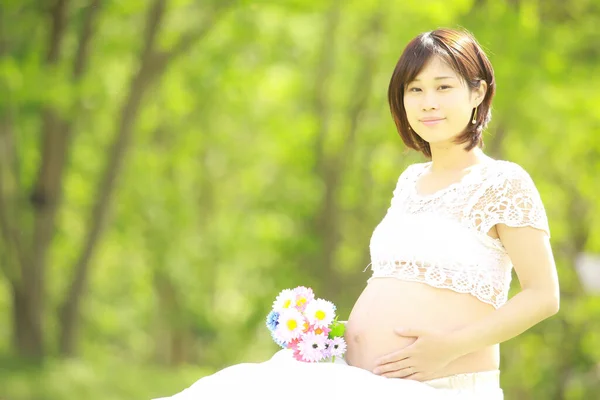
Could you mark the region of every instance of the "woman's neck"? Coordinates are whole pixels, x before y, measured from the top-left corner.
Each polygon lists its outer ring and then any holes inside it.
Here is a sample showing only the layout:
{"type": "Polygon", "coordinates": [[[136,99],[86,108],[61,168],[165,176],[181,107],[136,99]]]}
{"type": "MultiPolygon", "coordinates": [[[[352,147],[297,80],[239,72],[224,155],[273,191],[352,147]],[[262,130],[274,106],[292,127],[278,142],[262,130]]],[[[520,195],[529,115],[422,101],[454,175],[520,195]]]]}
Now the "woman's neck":
{"type": "Polygon", "coordinates": [[[478,147],[476,147],[471,150],[467,151],[464,150],[464,144],[459,145],[445,146],[431,146],[432,160],[431,171],[436,172],[441,172],[460,171],[481,163],[491,159],[478,147]]]}

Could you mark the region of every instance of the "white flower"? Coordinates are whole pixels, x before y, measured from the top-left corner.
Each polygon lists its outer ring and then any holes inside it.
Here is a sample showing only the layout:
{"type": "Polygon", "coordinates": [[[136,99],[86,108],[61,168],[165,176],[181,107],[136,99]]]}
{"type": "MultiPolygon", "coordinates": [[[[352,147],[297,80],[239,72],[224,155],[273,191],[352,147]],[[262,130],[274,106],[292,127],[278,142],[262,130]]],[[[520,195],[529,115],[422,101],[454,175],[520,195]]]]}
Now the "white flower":
{"type": "Polygon", "coordinates": [[[288,309],[284,309],[279,317],[277,327],[274,333],[275,337],[281,341],[287,343],[299,337],[307,326],[306,320],[302,314],[294,308],[290,308],[288,309]]]}
{"type": "Polygon", "coordinates": [[[321,299],[315,299],[317,300],[310,301],[307,305],[304,313],[310,324],[316,327],[328,327],[332,322],[335,317],[335,305],[328,301],[321,299]]]}
{"type": "Polygon", "coordinates": [[[287,309],[294,307],[296,300],[296,293],[290,289],[283,289],[279,294],[275,300],[273,304],[273,310],[280,313],[287,309]]]}

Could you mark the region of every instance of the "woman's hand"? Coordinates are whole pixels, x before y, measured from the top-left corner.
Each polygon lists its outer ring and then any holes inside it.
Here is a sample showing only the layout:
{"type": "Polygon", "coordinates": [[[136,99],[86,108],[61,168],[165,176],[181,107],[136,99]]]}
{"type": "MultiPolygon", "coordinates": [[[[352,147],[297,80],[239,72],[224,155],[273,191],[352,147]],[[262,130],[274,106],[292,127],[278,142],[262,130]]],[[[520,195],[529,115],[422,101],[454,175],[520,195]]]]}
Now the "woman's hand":
{"type": "Polygon", "coordinates": [[[412,329],[396,329],[395,333],[404,337],[412,337],[417,339],[414,343],[398,351],[393,352],[378,359],[373,373],[390,378],[399,378],[410,379],[420,381],[428,380],[433,374],[446,366],[461,355],[456,346],[452,341],[448,332],[444,332],[412,329]]]}

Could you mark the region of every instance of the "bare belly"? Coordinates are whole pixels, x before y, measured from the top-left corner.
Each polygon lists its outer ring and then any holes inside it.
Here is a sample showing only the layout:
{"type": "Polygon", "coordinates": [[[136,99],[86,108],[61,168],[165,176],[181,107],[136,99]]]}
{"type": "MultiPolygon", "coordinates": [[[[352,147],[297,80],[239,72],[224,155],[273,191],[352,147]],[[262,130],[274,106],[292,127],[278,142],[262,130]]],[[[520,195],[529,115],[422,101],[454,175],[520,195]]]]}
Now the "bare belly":
{"type": "MultiPolygon", "coordinates": [[[[375,366],[375,360],[379,357],[414,343],[414,339],[401,337],[394,333],[394,329],[401,327],[451,331],[466,325],[494,311],[493,307],[480,301],[471,295],[458,293],[445,289],[440,289],[421,283],[404,281],[394,278],[376,278],[371,280],[355,304],[347,322],[345,338],[348,345],[346,359],[349,364],[372,371],[375,366]]],[[[494,345],[461,357],[451,363],[443,370],[438,372],[430,379],[463,373],[493,370],[499,368],[499,345],[494,345]]]]}

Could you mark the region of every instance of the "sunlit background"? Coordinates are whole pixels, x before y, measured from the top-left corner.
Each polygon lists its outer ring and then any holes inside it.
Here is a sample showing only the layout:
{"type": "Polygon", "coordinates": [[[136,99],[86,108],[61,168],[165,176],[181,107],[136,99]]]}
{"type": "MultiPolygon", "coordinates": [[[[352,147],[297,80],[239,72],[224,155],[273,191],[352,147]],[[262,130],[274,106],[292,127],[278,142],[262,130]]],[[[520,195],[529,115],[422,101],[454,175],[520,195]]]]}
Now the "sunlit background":
{"type": "Polygon", "coordinates": [[[502,383],[507,399],[600,399],[600,112],[600,0],[261,0],[46,0],[0,0],[0,400],[147,399],[176,393],[202,376],[235,362],[265,360],[276,350],[263,323],[274,297],[282,288],[306,285],[337,304],[344,319],[366,283],[370,234],[387,210],[396,180],[405,166],[424,159],[405,149],[396,132],[386,101],[388,81],[406,42],[419,33],[440,27],[465,28],[474,33],[494,64],[497,86],[492,123],[484,136],[488,155],[520,163],[534,178],[547,208],[562,288],[561,312],[523,335],[502,345],[502,383]]]}

